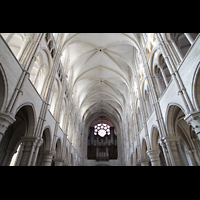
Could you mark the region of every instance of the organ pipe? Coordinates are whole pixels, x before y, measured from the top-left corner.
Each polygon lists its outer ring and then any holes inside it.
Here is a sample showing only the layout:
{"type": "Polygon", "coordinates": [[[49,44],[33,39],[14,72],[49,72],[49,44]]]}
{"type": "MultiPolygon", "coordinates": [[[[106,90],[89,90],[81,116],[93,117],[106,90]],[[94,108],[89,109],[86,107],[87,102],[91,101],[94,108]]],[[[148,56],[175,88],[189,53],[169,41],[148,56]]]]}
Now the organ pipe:
{"type": "Polygon", "coordinates": [[[90,127],[90,131],[91,139],[91,145],[95,144],[94,143],[94,127],[90,127]]]}
{"type": "Polygon", "coordinates": [[[115,144],[114,143],[114,127],[112,127],[110,128],[111,140],[111,145],[115,144]]]}

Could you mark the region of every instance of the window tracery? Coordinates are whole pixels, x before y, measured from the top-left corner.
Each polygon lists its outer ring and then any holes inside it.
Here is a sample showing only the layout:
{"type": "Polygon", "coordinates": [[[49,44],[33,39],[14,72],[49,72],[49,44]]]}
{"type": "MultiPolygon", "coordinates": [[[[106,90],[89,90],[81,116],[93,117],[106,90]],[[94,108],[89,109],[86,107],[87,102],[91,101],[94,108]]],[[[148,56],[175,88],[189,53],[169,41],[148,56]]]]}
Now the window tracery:
{"type": "Polygon", "coordinates": [[[97,134],[101,136],[102,137],[103,137],[107,134],[108,135],[110,135],[110,126],[106,124],[98,124],[94,126],[94,135],[98,135],[97,134]]]}

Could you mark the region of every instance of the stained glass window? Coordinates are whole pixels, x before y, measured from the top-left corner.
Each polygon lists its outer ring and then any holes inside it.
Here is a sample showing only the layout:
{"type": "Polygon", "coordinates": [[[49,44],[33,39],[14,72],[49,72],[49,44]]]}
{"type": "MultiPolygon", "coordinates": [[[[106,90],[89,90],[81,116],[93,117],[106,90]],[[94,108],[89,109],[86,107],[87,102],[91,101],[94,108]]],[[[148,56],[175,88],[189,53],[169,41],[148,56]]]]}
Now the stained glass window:
{"type": "Polygon", "coordinates": [[[98,124],[94,126],[94,133],[96,136],[98,132],[98,136],[99,134],[102,138],[103,137],[107,134],[108,135],[110,135],[110,126],[106,124],[98,124]]]}
{"type": "Polygon", "coordinates": [[[104,137],[106,135],[106,131],[102,129],[100,130],[99,130],[98,134],[102,137],[104,137]]]}

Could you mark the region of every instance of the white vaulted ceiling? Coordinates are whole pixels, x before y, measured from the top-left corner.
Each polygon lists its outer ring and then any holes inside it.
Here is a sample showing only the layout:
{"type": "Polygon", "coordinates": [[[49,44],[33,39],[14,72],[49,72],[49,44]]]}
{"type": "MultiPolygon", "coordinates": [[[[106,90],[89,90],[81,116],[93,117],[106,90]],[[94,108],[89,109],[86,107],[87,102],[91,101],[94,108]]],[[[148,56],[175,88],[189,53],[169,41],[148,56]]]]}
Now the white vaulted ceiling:
{"type": "Polygon", "coordinates": [[[83,120],[92,115],[99,113],[107,113],[115,115],[119,119],[121,119],[131,91],[131,82],[133,75],[133,69],[134,65],[133,54],[135,48],[138,50],[137,35],[130,33],[70,33],[66,36],[63,48],[63,50],[66,54],[65,65],[64,67],[69,79],[70,86],[73,92],[73,97],[77,107],[83,120]]]}

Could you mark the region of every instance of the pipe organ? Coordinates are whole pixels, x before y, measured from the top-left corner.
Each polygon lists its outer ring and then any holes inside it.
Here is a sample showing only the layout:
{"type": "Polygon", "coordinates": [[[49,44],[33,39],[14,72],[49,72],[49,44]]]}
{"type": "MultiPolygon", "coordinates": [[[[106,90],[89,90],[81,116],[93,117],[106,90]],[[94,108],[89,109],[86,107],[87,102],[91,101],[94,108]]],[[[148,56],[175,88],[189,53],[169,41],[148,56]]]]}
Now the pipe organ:
{"type": "Polygon", "coordinates": [[[90,129],[88,139],[88,159],[95,159],[98,161],[107,161],[110,159],[117,159],[117,137],[114,133],[114,127],[110,127],[110,132],[104,135],[101,135],[96,132],[95,134],[95,130],[94,127],[90,127],[90,129]]]}

